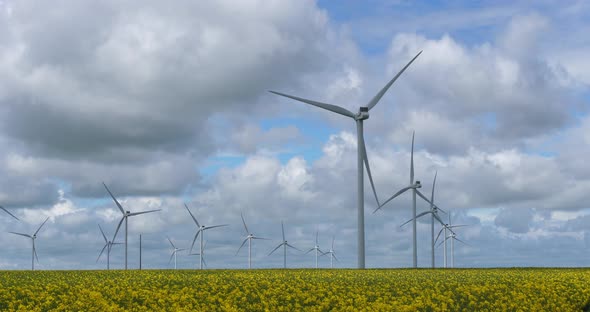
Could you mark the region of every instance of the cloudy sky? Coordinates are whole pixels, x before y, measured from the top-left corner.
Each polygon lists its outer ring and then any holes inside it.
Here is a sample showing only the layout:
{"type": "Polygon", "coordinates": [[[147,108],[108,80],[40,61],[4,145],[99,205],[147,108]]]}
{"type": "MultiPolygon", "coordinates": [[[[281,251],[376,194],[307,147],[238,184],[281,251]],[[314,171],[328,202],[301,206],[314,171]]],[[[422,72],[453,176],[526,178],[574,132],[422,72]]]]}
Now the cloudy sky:
{"type": "MultiPolygon", "coordinates": [[[[41,269],[102,269],[106,259],[95,260],[104,244],[98,224],[112,237],[121,215],[102,185],[103,180],[130,212],[162,208],[161,212],[129,218],[129,266],[138,267],[139,235],[143,233],[143,267],[170,268],[168,236],[181,248],[190,246],[196,228],[182,204],[186,203],[204,225],[230,224],[206,233],[206,260],[210,268],[239,268],[247,266],[247,252],[235,253],[246,235],[239,216],[242,211],[253,234],[272,239],[253,244],[254,267],[281,267],[281,254],[266,255],[279,243],[283,219],[289,243],[304,250],[314,247],[314,233],[318,230],[320,247],[327,251],[334,235],[338,267],[356,267],[356,128],[350,119],[267,93],[274,90],[339,105],[356,112],[419,51],[424,51],[371,112],[365,126],[367,147],[378,194],[381,201],[408,184],[411,133],[416,132],[415,168],[424,192],[430,194],[434,174],[438,171],[436,203],[452,214],[452,223],[469,225],[456,233],[470,245],[455,245],[456,267],[533,266],[589,266],[590,260],[590,166],[583,160],[590,152],[590,5],[585,1],[502,1],[423,3],[396,0],[346,1],[154,1],[0,1],[0,204],[20,218],[20,222],[0,213],[1,269],[26,269],[30,267],[30,240],[6,232],[33,233],[46,217],[50,218],[36,240],[41,269]]],[[[366,267],[411,267],[411,227],[399,227],[411,217],[411,194],[402,195],[374,214],[375,200],[366,186],[366,267]]],[[[418,265],[429,266],[430,219],[418,222],[418,265]]],[[[313,255],[292,252],[287,260],[292,267],[313,267],[313,255]]],[[[197,259],[181,253],[177,261],[182,268],[195,268],[197,259]]],[[[123,267],[123,248],[113,247],[112,267],[123,267]]],[[[437,249],[437,265],[442,265],[442,247],[437,249]]],[[[323,257],[319,265],[329,266],[329,257],[323,257]]],[[[418,211],[429,209],[420,201],[418,211]]]]}

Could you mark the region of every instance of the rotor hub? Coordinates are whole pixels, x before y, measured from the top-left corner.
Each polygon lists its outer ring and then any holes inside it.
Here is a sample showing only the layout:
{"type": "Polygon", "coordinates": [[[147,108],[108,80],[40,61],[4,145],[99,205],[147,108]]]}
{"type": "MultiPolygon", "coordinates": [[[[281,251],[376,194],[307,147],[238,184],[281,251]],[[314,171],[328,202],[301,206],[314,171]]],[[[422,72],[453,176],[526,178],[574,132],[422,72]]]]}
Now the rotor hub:
{"type": "Polygon", "coordinates": [[[369,118],[369,112],[368,107],[361,107],[360,106],[359,111],[355,118],[357,120],[365,120],[369,118]]]}

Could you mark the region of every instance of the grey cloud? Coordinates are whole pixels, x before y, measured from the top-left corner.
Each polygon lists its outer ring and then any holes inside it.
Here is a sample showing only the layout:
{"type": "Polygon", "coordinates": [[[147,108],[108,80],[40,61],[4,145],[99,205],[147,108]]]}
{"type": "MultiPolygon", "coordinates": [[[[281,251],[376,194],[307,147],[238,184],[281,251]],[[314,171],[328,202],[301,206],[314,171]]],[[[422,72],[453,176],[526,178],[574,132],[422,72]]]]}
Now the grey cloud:
{"type": "Polygon", "coordinates": [[[505,228],[514,233],[527,233],[530,228],[530,224],[533,220],[534,212],[532,209],[502,209],[496,217],[495,221],[495,225],[505,228]]]}

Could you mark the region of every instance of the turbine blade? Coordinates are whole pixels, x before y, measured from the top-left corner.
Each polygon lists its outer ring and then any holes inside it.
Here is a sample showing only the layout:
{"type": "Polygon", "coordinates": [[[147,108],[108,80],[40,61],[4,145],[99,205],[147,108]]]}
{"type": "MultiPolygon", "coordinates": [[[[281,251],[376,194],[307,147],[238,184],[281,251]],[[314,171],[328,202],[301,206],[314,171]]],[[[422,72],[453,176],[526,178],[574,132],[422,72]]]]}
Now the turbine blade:
{"type": "Polygon", "coordinates": [[[160,209],[155,209],[157,210],[140,211],[142,212],[129,213],[128,216],[134,216],[144,214],[160,211],[162,210],[160,209]]]}
{"type": "Polygon", "coordinates": [[[168,264],[170,264],[172,259],[173,259],[174,256],[176,252],[176,251],[177,250],[173,251],[170,257],[168,264]]]}
{"type": "Polygon", "coordinates": [[[316,231],[316,245],[318,245],[318,231],[316,231]]]}
{"type": "Polygon", "coordinates": [[[445,237],[439,244],[437,247],[438,247],[444,243],[449,237],[445,237]]]}
{"type": "Polygon", "coordinates": [[[414,140],[415,132],[414,130],[412,136],[411,153],[411,157],[410,176],[410,185],[413,185],[414,183],[414,163],[413,159],[414,145],[414,140]]]}
{"type": "Polygon", "coordinates": [[[48,216],[42,224],[41,224],[37,230],[33,235],[34,237],[37,233],[38,235],[38,233],[47,221],[48,221],[49,217],[48,216]]]}
{"type": "Polygon", "coordinates": [[[306,99],[277,92],[273,91],[268,91],[274,94],[293,99],[302,102],[318,107],[343,115],[348,117],[355,118],[355,114],[346,109],[343,108],[335,105],[319,102],[306,99]]]}
{"type": "Polygon", "coordinates": [[[291,248],[301,252],[304,252],[302,250],[291,245],[287,243],[286,245],[291,248]]]}
{"type": "Polygon", "coordinates": [[[408,187],[403,188],[396,193],[379,206],[378,208],[373,211],[373,213],[374,213],[379,210],[386,204],[390,201],[397,197],[398,196],[402,194],[408,190],[412,188],[412,186],[408,186],[408,187]]]}
{"type": "Polygon", "coordinates": [[[444,226],[445,225],[441,218],[437,215],[439,214],[433,213],[433,217],[442,225],[444,226]]]}
{"type": "Polygon", "coordinates": [[[105,244],[100,253],[96,261],[97,262],[98,262],[105,249],[108,247],[108,243],[106,244],[105,244]]]}
{"type": "Polygon", "coordinates": [[[284,245],[286,243],[282,243],[280,244],[270,252],[268,256],[270,256],[275,251],[284,245]]]}
{"type": "Polygon", "coordinates": [[[208,266],[205,260],[204,255],[201,259],[205,267],[207,268],[208,266]]]}
{"type": "Polygon", "coordinates": [[[121,205],[108,188],[106,184],[103,181],[103,184],[105,188],[116,204],[117,206],[124,215],[125,213],[125,211],[121,205]]]}
{"type": "Polygon", "coordinates": [[[170,243],[175,250],[176,248],[175,246],[168,236],[166,237],[167,239],[170,243]]]}
{"type": "Polygon", "coordinates": [[[311,249],[304,253],[307,254],[312,251],[316,249],[315,248],[311,248],[311,249]]]}
{"type": "Polygon", "coordinates": [[[468,246],[471,246],[469,244],[455,237],[452,238],[468,246]]]}
{"type": "Polygon", "coordinates": [[[370,110],[376,105],[391,86],[401,75],[414,61],[422,52],[421,50],[415,57],[411,60],[393,77],[371,100],[367,105],[368,109],[370,110]]]}
{"type": "Polygon", "coordinates": [[[265,240],[269,240],[271,239],[259,237],[253,236],[252,239],[265,240]]]}
{"type": "Polygon", "coordinates": [[[463,225],[465,224],[461,225],[455,225],[449,226],[449,228],[464,227],[469,225],[463,225]]]}
{"type": "Polygon", "coordinates": [[[248,238],[246,238],[243,242],[239,248],[236,253],[237,256],[238,254],[241,249],[245,244],[248,240],[248,238]]]}
{"type": "Polygon", "coordinates": [[[215,228],[228,226],[228,224],[224,224],[222,225],[218,225],[205,227],[204,230],[212,229],[215,228]]]}
{"type": "Polygon", "coordinates": [[[444,227],[439,230],[441,231],[439,231],[437,236],[435,240],[435,244],[436,244],[438,240],[440,237],[440,236],[444,229],[444,227]]]}
{"type": "MultiPolygon", "coordinates": [[[[428,211],[421,213],[417,215],[415,219],[417,219],[427,214],[432,213],[431,211],[428,211]]],[[[414,220],[414,218],[411,219],[405,222],[401,225],[399,226],[402,227],[410,222],[414,220]]]]}
{"type": "Polygon", "coordinates": [[[436,206],[437,208],[439,207],[435,205],[425,196],[417,189],[415,189],[418,196],[422,198],[425,201],[432,206],[436,206]]]}
{"type": "Polygon", "coordinates": [[[196,234],[194,238],[191,246],[190,250],[191,254],[194,247],[194,245],[198,237],[200,232],[201,232],[201,229],[199,229],[196,233],[196,234]]]}
{"type": "Polygon", "coordinates": [[[285,236],[284,226],[283,221],[281,221],[282,233],[283,242],[284,241],[286,241],[285,236]]]}
{"type": "Polygon", "coordinates": [[[434,177],[432,189],[431,196],[431,203],[434,203],[434,199],[435,187],[437,176],[437,171],[435,171],[435,175],[434,177]]]}
{"type": "Polygon", "coordinates": [[[185,205],[184,203],[185,207],[198,227],[200,228],[201,227],[197,220],[192,213],[186,204],[185,202],[185,205]]]}
{"type": "Polygon", "coordinates": [[[36,250],[37,249],[33,248],[33,252],[38,264],[39,264],[39,261],[38,256],[36,252],[36,250]]]}
{"type": "Polygon", "coordinates": [[[123,216],[120,221],[118,225],[114,234],[112,242],[113,240],[113,243],[116,239],[116,235],[117,235],[120,228],[123,222],[126,217],[127,216],[123,216]]]}
{"type": "Polygon", "coordinates": [[[8,232],[10,233],[22,236],[29,238],[32,238],[32,236],[27,234],[20,233],[14,232],[8,232]]]}
{"type": "Polygon", "coordinates": [[[367,173],[373,193],[377,203],[377,207],[381,206],[380,205],[376,190],[372,176],[372,175],[368,159],[364,137],[364,133],[360,133],[360,140],[361,140],[359,148],[361,148],[362,155],[365,167],[366,167],[367,173]]]}
{"type": "Polygon", "coordinates": [[[243,215],[242,211],[241,214],[240,213],[242,221],[247,234],[249,235],[250,233],[245,222],[243,215]]]}
{"type": "Polygon", "coordinates": [[[333,251],[334,247],[335,238],[333,235],[333,238],[331,248],[333,251]]]}
{"type": "Polygon", "coordinates": [[[15,219],[20,221],[20,219],[19,219],[15,216],[2,206],[0,206],[0,209],[7,213],[7,214],[11,216],[15,219]]]}
{"type": "Polygon", "coordinates": [[[335,257],[335,253],[332,253],[332,257],[338,262],[340,262],[336,256],[335,257]]]}
{"type": "Polygon", "coordinates": [[[105,234],[100,225],[99,223],[98,226],[103,237],[105,241],[105,243],[108,243],[108,239],[107,239],[105,234]]]}

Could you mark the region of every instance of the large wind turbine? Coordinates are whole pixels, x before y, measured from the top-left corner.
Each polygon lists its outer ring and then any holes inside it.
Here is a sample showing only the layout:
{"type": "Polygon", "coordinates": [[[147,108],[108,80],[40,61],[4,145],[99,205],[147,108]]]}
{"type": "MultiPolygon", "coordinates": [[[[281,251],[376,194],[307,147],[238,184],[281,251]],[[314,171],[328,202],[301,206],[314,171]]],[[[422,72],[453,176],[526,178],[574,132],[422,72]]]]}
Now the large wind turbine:
{"type": "Polygon", "coordinates": [[[173,249],[169,262],[170,263],[173,257],[174,259],[174,268],[176,271],[177,267],[177,252],[180,251],[186,250],[186,248],[177,248],[173,243],[169,237],[167,237],[167,238],[171,245],[173,249]]]}
{"type": "Polygon", "coordinates": [[[317,270],[318,266],[318,257],[320,253],[323,254],[324,252],[320,249],[318,241],[318,233],[316,230],[316,235],[315,246],[307,251],[305,254],[307,254],[310,252],[315,250],[315,267],[317,270]]]}
{"type": "Polygon", "coordinates": [[[410,170],[410,185],[401,189],[396,193],[380,205],[373,213],[379,210],[385,205],[393,199],[409,190],[412,190],[412,195],[413,203],[412,208],[413,215],[411,220],[413,223],[413,267],[416,268],[417,266],[417,224],[416,220],[417,216],[416,207],[416,195],[420,196],[423,199],[430,204],[433,205],[433,203],[428,199],[417,189],[421,187],[420,181],[414,181],[414,163],[413,159],[414,141],[414,131],[412,135],[410,170]]]}
{"type": "Polygon", "coordinates": [[[451,225],[451,216],[449,213],[449,223],[444,225],[439,232],[435,241],[436,242],[440,236],[444,229],[444,240],[438,245],[444,244],[444,268],[447,268],[447,246],[446,241],[451,238],[451,268],[455,267],[454,266],[454,240],[460,241],[461,243],[469,245],[456,237],[456,233],[452,229],[454,228],[468,226],[466,225],[451,225]],[[447,236],[447,230],[451,233],[447,236]]]}
{"type": "Polygon", "coordinates": [[[115,241],[116,237],[121,226],[124,220],[125,222],[125,270],[127,270],[128,266],[128,217],[149,213],[159,211],[162,209],[151,210],[131,213],[130,211],[124,210],[122,206],[114,196],[108,188],[104,182],[103,183],[104,187],[112,198],[123,215],[117,227],[112,241],[115,241]]]}
{"type": "Polygon", "coordinates": [[[421,50],[417,55],[398,72],[365,106],[361,106],[356,114],[346,109],[336,105],[323,103],[281,93],[273,91],[269,92],[286,97],[318,107],[322,108],[341,115],[352,118],[356,122],[357,130],[357,201],[358,209],[357,213],[358,239],[358,268],[365,269],[365,245],[364,212],[364,176],[363,163],[366,168],[370,183],[378,206],[379,202],[372,178],[365,145],[363,127],[363,121],[369,118],[369,112],[379,101],[391,86],[398,78],[422,52],[421,50]]]}
{"type": "Polygon", "coordinates": [[[19,219],[15,216],[2,206],[0,206],[1,211],[2,210],[15,219],[19,221],[21,220],[19,219]]]}
{"type": "Polygon", "coordinates": [[[35,259],[39,262],[35,246],[35,240],[37,237],[37,235],[43,226],[47,221],[49,218],[48,216],[45,220],[34,233],[33,235],[25,234],[24,233],[10,232],[10,233],[26,237],[31,239],[32,243],[32,270],[34,270],[34,264],[35,259]]]}
{"type": "Polygon", "coordinates": [[[249,231],[246,224],[242,212],[241,214],[241,218],[243,222],[244,228],[246,232],[247,235],[243,242],[236,253],[236,256],[247,241],[248,243],[248,268],[251,269],[251,239],[268,240],[265,238],[257,237],[249,231]]]}
{"type": "Polygon", "coordinates": [[[199,223],[190,210],[186,204],[185,203],[185,207],[191,216],[198,228],[199,228],[195,235],[190,249],[190,253],[191,253],[197,238],[201,232],[201,236],[200,243],[200,250],[199,254],[201,259],[200,262],[200,269],[202,269],[203,263],[203,251],[204,247],[203,242],[204,232],[207,230],[219,227],[229,226],[227,224],[211,226],[207,226],[199,224],[199,223]]]}
{"type": "Polygon", "coordinates": [[[104,232],[99,224],[98,226],[105,242],[105,244],[100,253],[96,261],[97,263],[98,261],[105,250],[106,248],[107,252],[107,270],[110,270],[110,255],[111,249],[113,245],[119,245],[123,243],[115,243],[113,242],[108,240],[104,232]]]}
{"type": "Polygon", "coordinates": [[[337,262],[338,260],[335,255],[334,247],[334,243],[335,239],[333,236],[332,244],[330,250],[322,254],[323,255],[321,256],[330,254],[330,268],[333,268],[333,262],[334,258],[337,262]]]}
{"type": "MultiPolygon", "coordinates": [[[[442,226],[446,225],[438,215],[439,211],[446,213],[445,211],[434,205],[434,193],[437,173],[436,171],[433,182],[432,191],[430,202],[430,210],[419,214],[416,217],[416,219],[431,213],[431,265],[433,269],[435,266],[435,245],[434,228],[434,224],[435,218],[442,226]]],[[[401,225],[402,227],[406,224],[412,221],[412,219],[401,225]]]]}
{"type": "Polygon", "coordinates": [[[286,263],[287,247],[289,247],[296,250],[301,251],[301,250],[289,244],[285,237],[284,225],[282,221],[281,220],[282,234],[283,241],[281,243],[269,253],[269,257],[275,251],[281,247],[283,247],[284,251],[284,267],[286,270],[286,263]]]}

